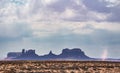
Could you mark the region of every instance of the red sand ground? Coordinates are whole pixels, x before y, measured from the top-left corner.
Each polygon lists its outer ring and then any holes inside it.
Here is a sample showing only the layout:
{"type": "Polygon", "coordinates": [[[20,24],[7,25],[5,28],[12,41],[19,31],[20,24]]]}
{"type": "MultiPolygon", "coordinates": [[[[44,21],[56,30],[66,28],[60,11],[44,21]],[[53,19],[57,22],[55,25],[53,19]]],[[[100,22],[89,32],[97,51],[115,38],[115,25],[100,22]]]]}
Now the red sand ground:
{"type": "Polygon", "coordinates": [[[0,73],[120,73],[120,62],[116,62],[100,61],[0,61],[0,73]]]}

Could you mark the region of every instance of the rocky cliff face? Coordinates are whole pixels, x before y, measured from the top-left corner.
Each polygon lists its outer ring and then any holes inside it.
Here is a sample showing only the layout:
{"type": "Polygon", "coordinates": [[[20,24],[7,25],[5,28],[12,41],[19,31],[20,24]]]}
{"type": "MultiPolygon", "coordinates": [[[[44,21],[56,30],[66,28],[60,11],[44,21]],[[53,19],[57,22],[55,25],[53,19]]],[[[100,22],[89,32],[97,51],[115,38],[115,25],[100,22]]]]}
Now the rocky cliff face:
{"type": "Polygon", "coordinates": [[[28,51],[23,50],[21,53],[21,55],[17,56],[14,58],[12,59],[25,60],[57,60],[55,59],[60,60],[58,59],[62,60],[66,60],[69,59],[78,60],[91,59],[89,57],[85,55],[85,54],[81,49],[77,48],[70,49],[66,48],[67,49],[63,49],[61,54],[57,55],[53,54],[52,51],[48,52],[50,53],[42,56],[37,56],[39,55],[35,54],[35,50],[26,50],[28,51]]]}

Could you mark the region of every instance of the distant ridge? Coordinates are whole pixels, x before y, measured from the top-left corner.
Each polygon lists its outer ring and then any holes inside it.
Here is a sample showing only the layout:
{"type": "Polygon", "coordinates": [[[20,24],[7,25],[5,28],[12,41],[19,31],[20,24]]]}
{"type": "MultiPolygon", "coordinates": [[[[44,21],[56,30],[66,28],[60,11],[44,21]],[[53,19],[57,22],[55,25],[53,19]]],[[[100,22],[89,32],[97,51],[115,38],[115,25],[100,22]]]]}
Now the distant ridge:
{"type": "Polygon", "coordinates": [[[53,54],[51,50],[48,54],[46,54],[41,56],[40,54],[40,56],[35,53],[35,50],[30,49],[28,50],[23,49],[22,52],[8,52],[7,56],[8,57],[4,59],[7,60],[87,60],[88,61],[92,60],[97,61],[120,61],[120,59],[116,59],[108,58],[104,59],[104,60],[100,58],[91,58],[84,53],[84,51],[83,51],[79,48],[74,48],[72,49],[67,48],[63,49],[61,54],[57,55],[55,55],[54,52],[53,54]]]}
{"type": "Polygon", "coordinates": [[[56,56],[53,52],[52,54],[52,51],[48,52],[50,53],[42,56],[37,55],[35,52],[35,50],[29,49],[31,50],[27,50],[23,49],[22,52],[10,52],[7,54],[7,58],[5,59],[18,60],[82,60],[93,59],[91,58],[86,55],[85,54],[80,48],[74,48],[72,49],[67,48],[63,49],[61,54],[57,55],[56,56]]]}

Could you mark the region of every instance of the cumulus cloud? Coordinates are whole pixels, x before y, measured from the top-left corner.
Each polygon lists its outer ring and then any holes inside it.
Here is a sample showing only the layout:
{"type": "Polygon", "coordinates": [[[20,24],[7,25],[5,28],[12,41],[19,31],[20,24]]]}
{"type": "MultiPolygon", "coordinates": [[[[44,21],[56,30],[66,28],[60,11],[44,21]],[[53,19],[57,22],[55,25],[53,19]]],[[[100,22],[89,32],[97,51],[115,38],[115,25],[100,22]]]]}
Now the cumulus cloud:
{"type": "Polygon", "coordinates": [[[3,24],[7,25],[8,28],[12,29],[12,25],[13,26],[18,24],[15,24],[20,22],[26,23],[22,25],[24,26],[25,24],[30,24],[26,26],[31,28],[28,30],[34,31],[30,34],[40,37],[41,33],[43,35],[41,36],[48,35],[53,35],[61,31],[62,30],[66,31],[67,34],[69,30],[70,32],[68,33],[83,34],[89,33],[94,31],[94,29],[102,29],[114,31],[119,31],[118,26],[119,26],[117,22],[119,21],[119,15],[117,15],[119,12],[119,5],[117,1],[97,0],[88,1],[88,0],[49,0],[39,0],[41,1],[33,0],[35,1],[29,0],[2,0],[0,3],[1,3],[3,7],[0,8],[0,17],[1,27],[3,27],[3,24]],[[82,27],[81,26],[92,26],[95,27],[91,29],[82,27]],[[118,21],[113,23],[112,23],[108,21],[118,21]],[[106,5],[110,5],[108,4],[113,4],[111,7],[106,5]],[[114,27],[113,24],[116,24],[114,27]],[[9,24],[11,27],[8,27],[9,24]],[[48,28],[50,29],[45,29],[48,28]],[[93,1],[95,2],[92,2],[93,1]],[[98,23],[99,22],[101,23],[98,23]],[[107,27],[104,27],[105,26],[107,27]],[[65,29],[67,30],[64,30],[65,29]]]}
{"type": "Polygon", "coordinates": [[[119,0],[92,0],[92,1],[89,1],[89,0],[83,0],[83,2],[85,5],[90,10],[96,11],[97,13],[101,13],[104,14],[105,17],[107,15],[107,18],[106,19],[104,19],[105,21],[114,21],[114,22],[119,22],[120,20],[119,20],[120,17],[118,13],[119,13],[119,11],[120,9],[119,9],[120,7],[119,6],[120,6],[120,1],[119,0]],[[117,16],[118,15],[118,16],[117,16]]]}
{"type": "Polygon", "coordinates": [[[18,19],[27,21],[25,20],[31,21],[36,20],[36,21],[53,20],[57,20],[55,19],[66,21],[78,21],[76,22],[85,21],[115,21],[119,21],[119,15],[117,15],[119,12],[119,5],[117,1],[113,2],[115,1],[99,0],[91,0],[93,1],[85,0],[53,0],[39,0],[41,1],[33,0],[35,1],[29,0],[21,0],[23,1],[17,0],[8,0],[4,1],[1,1],[1,6],[5,6],[0,9],[0,16],[3,17],[7,17],[8,19],[8,16],[15,18],[10,20],[18,19]],[[111,8],[110,6],[108,7],[109,4],[113,4],[113,5],[111,8]],[[21,4],[18,4],[19,3],[21,4]],[[32,19],[33,18],[35,19],[32,19]]]}

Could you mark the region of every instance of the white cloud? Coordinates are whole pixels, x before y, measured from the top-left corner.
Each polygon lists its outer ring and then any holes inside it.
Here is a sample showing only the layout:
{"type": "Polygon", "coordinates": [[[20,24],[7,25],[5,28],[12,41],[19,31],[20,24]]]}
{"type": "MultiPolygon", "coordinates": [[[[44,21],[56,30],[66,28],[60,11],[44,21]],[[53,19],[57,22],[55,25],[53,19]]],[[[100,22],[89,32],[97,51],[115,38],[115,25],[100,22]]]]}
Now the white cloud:
{"type": "Polygon", "coordinates": [[[74,9],[66,8],[64,12],[61,14],[63,19],[65,18],[69,18],[67,19],[72,18],[76,16],[76,13],[74,9]]]}
{"type": "Polygon", "coordinates": [[[59,0],[41,0],[41,3],[45,6],[49,5],[58,1],[59,0]]]}
{"type": "Polygon", "coordinates": [[[120,4],[120,0],[105,0],[106,3],[107,1],[107,7],[112,7],[116,6],[120,4]]]}
{"type": "Polygon", "coordinates": [[[87,13],[89,20],[94,21],[92,20],[97,21],[103,21],[107,20],[108,16],[110,16],[110,14],[104,13],[100,13],[92,11],[89,11],[88,15],[87,13]]]}
{"type": "Polygon", "coordinates": [[[116,22],[111,23],[107,22],[102,22],[98,23],[94,22],[93,23],[91,21],[91,25],[92,23],[94,27],[96,29],[102,29],[107,30],[113,32],[119,32],[120,31],[119,27],[120,27],[119,23],[114,23],[116,22]]]}
{"type": "Polygon", "coordinates": [[[62,22],[57,21],[55,22],[49,22],[51,23],[47,22],[42,22],[42,23],[40,22],[36,23],[32,23],[31,26],[32,32],[33,30],[33,35],[36,36],[42,37],[45,36],[43,37],[47,36],[45,37],[53,36],[59,33],[59,35],[63,35],[74,34],[82,35],[86,34],[90,34],[94,32],[96,32],[96,30],[104,30],[114,32],[118,32],[120,31],[119,27],[120,27],[119,23],[114,23],[104,22],[100,22],[100,23],[92,21],[84,22],[70,22],[60,21],[62,22]],[[32,25],[33,24],[35,25],[32,25]]]}
{"type": "MultiPolygon", "coordinates": [[[[113,31],[120,31],[118,27],[119,26],[118,24],[120,23],[113,23],[105,21],[106,20],[107,20],[110,15],[111,17],[111,14],[103,13],[90,10],[79,0],[75,0],[75,1],[72,0],[73,4],[71,6],[68,4],[63,8],[66,9],[61,12],[59,12],[59,9],[55,11],[51,8],[48,4],[53,4],[57,3],[58,0],[44,0],[40,1],[34,0],[36,1],[28,0],[30,1],[25,1],[27,2],[23,5],[18,5],[11,3],[8,2],[4,7],[0,9],[0,18],[1,24],[0,26],[3,26],[3,24],[11,26],[6,29],[14,29],[16,28],[12,28],[13,24],[18,22],[18,23],[22,22],[30,25],[27,25],[27,27],[31,27],[30,30],[34,32],[32,34],[35,36],[41,37],[42,36],[49,36],[54,35],[58,33],[63,34],[61,33],[68,34],[72,33],[77,34],[89,34],[95,31],[93,30],[96,29],[103,29],[113,31]],[[41,3],[46,4],[48,5],[48,6],[40,5],[41,3]],[[86,28],[88,25],[92,27],[94,28],[86,28]],[[99,20],[100,22],[100,23],[98,22],[99,20]]],[[[14,31],[11,31],[11,32],[7,31],[7,33],[10,33],[14,31]]],[[[16,25],[17,27],[17,24],[16,25]]]]}

